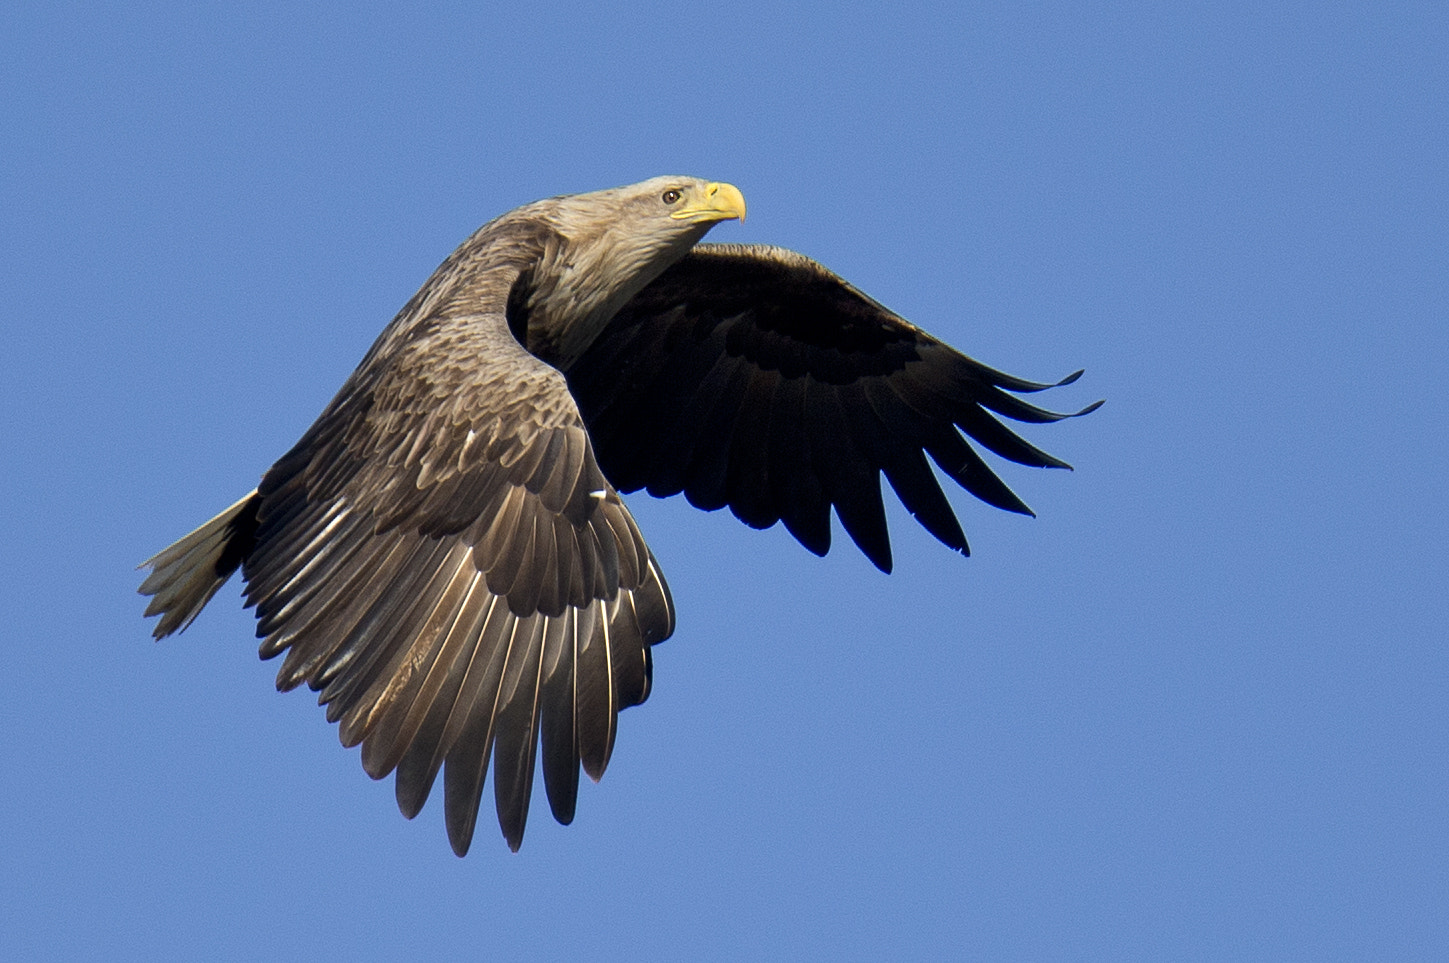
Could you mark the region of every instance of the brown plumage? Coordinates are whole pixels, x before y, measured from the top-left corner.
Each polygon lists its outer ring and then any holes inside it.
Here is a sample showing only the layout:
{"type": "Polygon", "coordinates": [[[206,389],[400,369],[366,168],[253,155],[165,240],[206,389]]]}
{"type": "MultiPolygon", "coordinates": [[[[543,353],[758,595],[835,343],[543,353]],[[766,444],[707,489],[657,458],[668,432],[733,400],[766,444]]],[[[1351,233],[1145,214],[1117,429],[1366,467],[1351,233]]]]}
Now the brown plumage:
{"type": "Polygon", "coordinates": [[[780,521],[812,552],[829,550],[831,506],[852,538],[879,568],[892,566],[878,476],[883,473],[907,508],[943,543],[966,554],[966,540],[928,462],[990,505],[1029,512],[961,436],[1022,465],[1065,466],[1009,431],[991,413],[1033,423],[1067,417],[1029,405],[1015,395],[1050,387],[1010,377],[967,358],[901,319],[812,261],[779,248],[696,244],[717,221],[744,216],[743,197],[731,186],[670,176],[619,189],[539,201],[501,216],[464,241],[393,320],[323,414],[248,496],[147,562],[153,571],[142,585],[159,638],[185,627],[239,566],[257,616],[262,658],[285,655],[276,682],[283,691],[307,683],[374,779],[396,771],[397,803],[408,818],[420,811],[441,769],[448,837],[459,856],[469,848],[491,756],[497,817],[510,848],[522,842],[539,742],[547,797],[560,823],[573,819],[579,768],[600,779],[614,745],[618,711],[648,698],[651,646],[673,633],[675,610],[659,567],[618,493],[644,488],[713,510],[727,505],[747,524],[761,529],[780,521]]]}

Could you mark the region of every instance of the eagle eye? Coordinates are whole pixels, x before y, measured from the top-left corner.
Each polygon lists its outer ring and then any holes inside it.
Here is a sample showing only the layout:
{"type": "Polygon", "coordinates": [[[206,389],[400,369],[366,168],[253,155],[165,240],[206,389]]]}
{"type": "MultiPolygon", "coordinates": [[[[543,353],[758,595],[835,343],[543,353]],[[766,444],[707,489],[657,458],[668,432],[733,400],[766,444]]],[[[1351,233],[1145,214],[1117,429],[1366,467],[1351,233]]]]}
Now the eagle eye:
{"type": "Polygon", "coordinates": [[[682,191],[675,189],[668,189],[662,195],[661,199],[665,205],[672,205],[678,202],[682,196],[682,191]]]}

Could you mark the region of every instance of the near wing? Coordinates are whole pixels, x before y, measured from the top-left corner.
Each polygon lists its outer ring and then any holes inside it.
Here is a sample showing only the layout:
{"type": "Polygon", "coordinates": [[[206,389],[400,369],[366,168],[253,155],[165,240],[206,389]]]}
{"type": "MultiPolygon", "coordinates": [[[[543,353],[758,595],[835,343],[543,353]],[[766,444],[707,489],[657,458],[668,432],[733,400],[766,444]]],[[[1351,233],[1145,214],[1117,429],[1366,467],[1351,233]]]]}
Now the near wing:
{"type": "Polygon", "coordinates": [[[573,817],[580,764],[595,779],[602,775],[613,745],[618,710],[646,699],[652,674],[648,647],[673,632],[674,610],[657,565],[619,496],[602,475],[563,379],[512,342],[500,316],[484,319],[507,341],[482,356],[500,360],[479,370],[476,359],[444,356],[424,345],[396,363],[359,372],[297,446],[271,469],[262,482],[255,545],[245,563],[247,603],[257,605],[263,658],[287,653],[277,679],[282,690],[308,683],[349,746],[361,742],[364,768],[376,779],[395,770],[398,805],[409,818],[420,810],[441,767],[444,771],[446,825],[454,850],[462,855],[470,845],[491,750],[497,811],[504,836],[515,851],[522,840],[540,736],[547,793],[554,815],[565,824],[573,817]]]}
{"type": "Polygon", "coordinates": [[[743,522],[760,529],[781,521],[800,542],[820,556],[829,549],[831,505],[848,533],[877,567],[889,572],[891,557],[878,473],[883,471],[906,508],[938,539],[964,554],[969,551],[962,530],[926,459],[978,498],[1003,509],[1031,514],[962,437],[962,433],[1004,458],[1026,465],[1069,467],[1015,435],[991,413],[1026,422],[1052,422],[1068,416],[1032,406],[1014,395],[1055,386],[1017,379],[970,359],[895,315],[822,266],[794,252],[767,246],[699,245],[626,305],[566,375],[605,474],[621,492],[644,488],[657,497],[683,492],[693,505],[710,511],[728,505],[743,522]]]}

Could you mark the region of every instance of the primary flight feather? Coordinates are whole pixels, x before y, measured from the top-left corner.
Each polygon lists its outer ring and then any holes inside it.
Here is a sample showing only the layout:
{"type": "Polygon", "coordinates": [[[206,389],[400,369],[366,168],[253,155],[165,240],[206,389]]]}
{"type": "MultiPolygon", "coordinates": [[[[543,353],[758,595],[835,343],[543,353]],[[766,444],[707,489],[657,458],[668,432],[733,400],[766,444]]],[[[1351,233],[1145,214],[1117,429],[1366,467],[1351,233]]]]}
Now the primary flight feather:
{"type": "Polygon", "coordinates": [[[713,224],[746,214],[736,187],[687,177],[663,177],[616,189],[544,200],[513,210],[482,227],[453,253],[390,323],[317,421],[246,497],[146,562],[152,570],[141,586],[158,639],[186,627],[221,585],[240,567],[265,659],[284,654],[277,687],[310,686],[374,779],[395,771],[397,803],[408,818],[420,811],[441,771],[448,836],[459,856],[470,847],[491,757],[496,814],[510,848],[521,845],[540,741],[546,795],[560,823],[573,818],[580,768],[598,780],[614,746],[618,711],[648,698],[652,647],[672,634],[676,615],[663,574],[618,493],[677,494],[705,510],[726,507],[757,529],[780,522],[813,553],[829,550],[831,507],[847,533],[878,568],[892,567],[879,475],[932,534],[964,555],[968,543],[930,465],[992,506],[1030,513],[963,437],[1021,465],[1066,467],[1008,430],[995,416],[1042,423],[1068,417],[1026,403],[1019,395],[1053,386],[1013,378],[966,357],[890,312],[817,263],[783,248],[698,244],[713,224]]]}

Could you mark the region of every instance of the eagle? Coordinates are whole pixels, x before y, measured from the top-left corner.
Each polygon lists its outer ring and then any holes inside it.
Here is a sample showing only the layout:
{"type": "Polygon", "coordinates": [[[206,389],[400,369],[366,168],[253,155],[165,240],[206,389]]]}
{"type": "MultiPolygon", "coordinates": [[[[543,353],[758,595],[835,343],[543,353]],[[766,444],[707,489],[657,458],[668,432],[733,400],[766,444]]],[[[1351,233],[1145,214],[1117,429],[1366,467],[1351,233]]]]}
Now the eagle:
{"type": "Polygon", "coordinates": [[[646,701],[652,682],[651,647],[671,636],[677,619],[667,582],[620,493],[679,494],[703,510],[729,509],[751,528],[782,524],[809,551],[824,556],[831,544],[830,512],[873,564],[888,573],[893,565],[879,481],[882,473],[906,509],[938,540],[965,556],[968,543],[932,467],[990,506],[1032,514],[967,441],[1024,466],[1069,467],[1016,435],[995,416],[1036,424],[1073,417],[1028,404],[1020,395],[1073,382],[1080,370],[1053,385],[1027,381],[980,364],[915,327],[819,264],[795,252],[770,246],[699,243],[714,224],[746,216],[744,196],[730,184],[669,175],[625,187],[540,200],[493,219],[461,244],[391,321],[316,421],[239,501],[142,564],[156,639],[184,629],[235,571],[243,572],[245,604],[256,611],[261,658],[283,657],[275,684],[284,692],[306,682],[375,780],[395,772],[396,803],[408,819],[419,813],[441,771],[447,836],[459,857],[470,848],[491,757],[496,813],[509,848],[521,846],[536,767],[541,768],[551,812],[564,825],[574,818],[581,769],[597,782],[611,759],[620,710],[646,701]]]}

